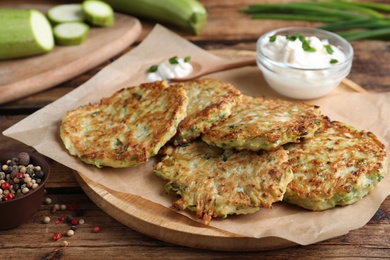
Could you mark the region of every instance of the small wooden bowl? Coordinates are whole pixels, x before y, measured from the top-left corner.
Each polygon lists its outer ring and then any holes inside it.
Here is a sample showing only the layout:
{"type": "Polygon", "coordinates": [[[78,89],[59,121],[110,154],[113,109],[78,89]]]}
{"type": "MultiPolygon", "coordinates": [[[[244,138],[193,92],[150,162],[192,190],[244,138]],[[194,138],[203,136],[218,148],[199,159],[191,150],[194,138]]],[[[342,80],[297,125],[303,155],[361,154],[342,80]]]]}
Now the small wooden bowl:
{"type": "MultiPolygon", "coordinates": [[[[44,195],[45,185],[50,173],[50,169],[48,164],[44,157],[37,152],[28,152],[29,156],[30,154],[30,163],[36,166],[40,166],[44,172],[44,176],[41,182],[37,188],[24,195],[15,198],[11,200],[5,201],[0,201],[0,230],[5,230],[15,228],[28,221],[40,208],[42,204],[44,195]]],[[[4,164],[7,160],[17,156],[21,152],[27,152],[20,149],[0,149],[0,163],[4,164]]]]}

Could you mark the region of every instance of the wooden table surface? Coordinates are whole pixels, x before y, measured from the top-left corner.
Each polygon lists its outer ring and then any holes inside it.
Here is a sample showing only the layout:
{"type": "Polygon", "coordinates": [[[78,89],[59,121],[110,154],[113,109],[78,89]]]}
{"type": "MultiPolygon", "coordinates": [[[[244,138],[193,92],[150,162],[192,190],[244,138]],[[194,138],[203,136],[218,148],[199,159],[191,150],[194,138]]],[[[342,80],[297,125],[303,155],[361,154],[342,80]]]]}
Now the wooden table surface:
{"type": "MultiPolygon", "coordinates": [[[[30,221],[15,229],[7,231],[0,231],[0,259],[83,259],[90,257],[97,259],[109,259],[113,258],[140,259],[150,258],[157,259],[237,258],[241,259],[258,258],[282,259],[287,258],[390,258],[390,198],[386,199],[371,220],[363,227],[352,231],[346,235],[308,246],[298,246],[270,251],[252,252],[231,252],[209,251],[179,246],[157,240],[134,231],[118,222],[103,211],[92,202],[80,187],[71,169],[49,159],[52,174],[47,184],[47,197],[52,199],[52,205],[43,204],[39,212],[32,217],[30,221]],[[82,211],[82,217],[86,223],[80,226],[72,237],[65,237],[55,242],[52,237],[55,232],[64,232],[70,228],[66,222],[54,223],[58,218],[67,215],[70,211],[59,211],[52,213],[51,209],[55,203],[69,205],[74,201],[82,211]],[[42,224],[43,216],[49,216],[53,220],[48,224],[42,224]],[[92,232],[93,226],[99,226],[102,230],[98,233],[92,232]],[[64,241],[70,242],[68,246],[61,246],[64,241]]],[[[254,51],[257,38],[268,28],[295,25],[310,25],[302,22],[255,21],[236,11],[251,3],[276,2],[263,0],[202,0],[209,13],[208,23],[201,35],[195,36],[167,25],[167,27],[203,48],[209,50],[244,50],[254,51]]],[[[390,42],[378,41],[360,41],[352,43],[355,53],[353,67],[349,78],[370,92],[385,92],[390,90],[390,42]]],[[[0,106],[0,131],[3,131],[17,122],[69,92],[89,79],[105,66],[115,59],[115,57],[98,66],[49,90],[15,101],[0,106]]],[[[0,134],[0,148],[20,147],[30,149],[25,145],[0,134]]],[[[62,1],[49,0],[33,1],[10,0],[1,2],[0,7],[4,4],[31,3],[57,4],[62,1]]],[[[143,27],[142,35],[133,46],[129,46],[127,51],[140,42],[154,26],[152,22],[141,20],[143,27]]],[[[388,2],[386,0],[376,2],[388,2]]]]}

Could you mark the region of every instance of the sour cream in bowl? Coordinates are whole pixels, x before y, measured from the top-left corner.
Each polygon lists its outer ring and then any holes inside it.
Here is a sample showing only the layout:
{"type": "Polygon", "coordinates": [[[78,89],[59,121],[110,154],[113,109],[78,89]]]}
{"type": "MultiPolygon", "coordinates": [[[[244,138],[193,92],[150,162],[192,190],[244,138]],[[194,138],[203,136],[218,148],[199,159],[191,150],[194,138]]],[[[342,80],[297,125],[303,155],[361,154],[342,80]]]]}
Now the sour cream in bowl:
{"type": "Polygon", "coordinates": [[[263,74],[265,79],[269,86],[279,93],[287,97],[298,99],[311,99],[318,98],[327,94],[337,87],[340,83],[350,72],[352,66],[353,56],[353,49],[349,42],[336,34],[323,30],[312,28],[306,28],[292,27],[274,30],[267,33],[260,37],[257,42],[257,64],[263,74]]]}

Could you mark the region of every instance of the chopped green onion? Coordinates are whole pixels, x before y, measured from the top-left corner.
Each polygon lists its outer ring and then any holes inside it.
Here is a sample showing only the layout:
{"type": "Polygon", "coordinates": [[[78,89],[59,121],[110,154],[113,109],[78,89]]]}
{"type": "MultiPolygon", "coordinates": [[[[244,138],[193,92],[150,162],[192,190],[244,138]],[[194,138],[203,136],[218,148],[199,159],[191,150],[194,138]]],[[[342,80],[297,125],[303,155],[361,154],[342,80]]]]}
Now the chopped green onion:
{"type": "Polygon", "coordinates": [[[310,46],[310,41],[307,40],[306,37],[299,33],[296,33],[292,35],[287,35],[286,38],[290,41],[296,41],[294,40],[299,39],[301,41],[303,50],[310,52],[316,52],[316,49],[310,46]]]}
{"type": "Polygon", "coordinates": [[[335,64],[339,62],[338,61],[337,59],[331,59],[330,62],[331,64],[335,64]]]}
{"type": "Polygon", "coordinates": [[[276,41],[276,37],[278,36],[274,35],[269,37],[269,42],[275,42],[276,41]]]}
{"type": "Polygon", "coordinates": [[[324,45],[325,48],[328,54],[333,54],[334,52],[334,51],[330,45],[324,45]]]}
{"type": "MultiPolygon", "coordinates": [[[[178,58],[179,57],[176,56],[172,57],[168,60],[170,64],[174,65],[175,64],[179,64],[178,59],[178,58]]],[[[152,73],[157,71],[158,69],[158,65],[153,65],[147,69],[147,72],[152,73]]],[[[184,58],[184,62],[190,62],[191,58],[191,56],[187,56],[184,58]]]]}
{"type": "Polygon", "coordinates": [[[299,33],[296,33],[292,35],[287,35],[286,38],[290,41],[296,41],[294,40],[299,39],[302,43],[306,41],[305,35],[304,37],[303,35],[299,33]]]}
{"type": "Polygon", "coordinates": [[[174,64],[178,64],[178,58],[179,57],[175,56],[169,59],[169,63],[173,65],[174,64]]]}
{"type": "Polygon", "coordinates": [[[298,38],[293,35],[286,35],[286,39],[290,41],[294,41],[298,38]]]}
{"type": "Polygon", "coordinates": [[[303,41],[302,44],[303,51],[304,50],[308,52],[316,52],[316,49],[310,46],[310,41],[303,41]]]}
{"type": "Polygon", "coordinates": [[[151,73],[153,72],[156,72],[158,68],[158,65],[153,65],[146,71],[151,73]]]}

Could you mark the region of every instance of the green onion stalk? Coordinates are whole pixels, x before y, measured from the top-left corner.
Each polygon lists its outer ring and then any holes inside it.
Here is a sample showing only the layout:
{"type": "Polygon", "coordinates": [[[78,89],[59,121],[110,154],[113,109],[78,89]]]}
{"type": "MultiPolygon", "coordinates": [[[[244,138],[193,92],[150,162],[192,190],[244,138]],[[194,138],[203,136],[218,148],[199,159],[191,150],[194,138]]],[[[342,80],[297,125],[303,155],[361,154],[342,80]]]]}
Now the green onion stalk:
{"type": "Polygon", "coordinates": [[[253,4],[240,11],[249,15],[254,19],[267,19],[290,20],[316,22],[324,23],[319,28],[337,33],[343,37],[350,41],[356,40],[371,39],[387,40],[390,39],[390,4],[377,3],[348,0],[309,0],[311,1],[288,3],[260,4],[253,4]]]}

